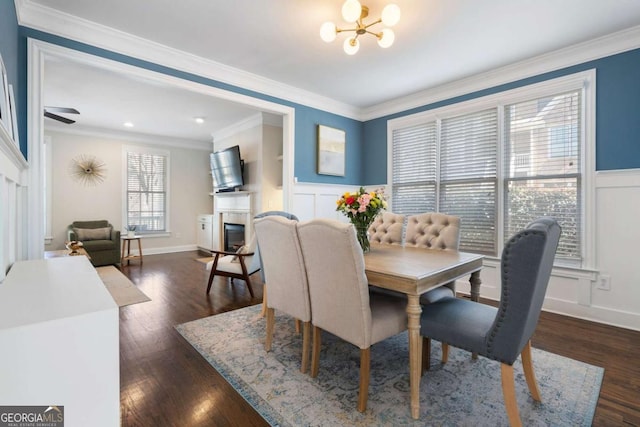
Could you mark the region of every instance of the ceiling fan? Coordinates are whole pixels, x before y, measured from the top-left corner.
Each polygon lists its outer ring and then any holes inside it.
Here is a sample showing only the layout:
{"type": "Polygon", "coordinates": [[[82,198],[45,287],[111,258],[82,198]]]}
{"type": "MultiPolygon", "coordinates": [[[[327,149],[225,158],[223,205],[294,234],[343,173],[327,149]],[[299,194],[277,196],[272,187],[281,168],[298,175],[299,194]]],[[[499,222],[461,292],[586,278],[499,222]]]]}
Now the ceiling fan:
{"type": "Polygon", "coordinates": [[[61,122],[67,124],[72,124],[76,121],[53,113],[80,114],[79,111],[73,108],[64,107],[60,107],[44,106],[44,116],[61,122]]]}

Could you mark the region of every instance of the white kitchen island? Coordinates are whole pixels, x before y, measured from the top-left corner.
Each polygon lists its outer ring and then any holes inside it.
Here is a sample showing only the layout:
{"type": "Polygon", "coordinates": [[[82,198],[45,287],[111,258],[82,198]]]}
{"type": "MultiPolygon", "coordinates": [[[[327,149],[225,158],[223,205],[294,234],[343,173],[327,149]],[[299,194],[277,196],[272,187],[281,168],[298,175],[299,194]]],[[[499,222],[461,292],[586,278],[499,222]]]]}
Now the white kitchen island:
{"type": "Polygon", "coordinates": [[[95,269],[85,256],[76,256],[16,262],[0,286],[0,405],[53,405],[64,406],[65,426],[116,426],[120,425],[119,354],[119,309],[100,279],[95,269]]]}

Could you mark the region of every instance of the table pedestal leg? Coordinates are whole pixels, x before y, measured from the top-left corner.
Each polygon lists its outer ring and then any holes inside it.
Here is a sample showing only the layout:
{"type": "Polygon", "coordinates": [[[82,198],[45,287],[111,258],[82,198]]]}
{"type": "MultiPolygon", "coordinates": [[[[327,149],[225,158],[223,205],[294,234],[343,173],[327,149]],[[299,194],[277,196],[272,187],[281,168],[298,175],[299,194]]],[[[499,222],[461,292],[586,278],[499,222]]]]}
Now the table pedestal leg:
{"type": "MultiPolygon", "coordinates": [[[[480,276],[480,271],[476,271],[471,274],[470,279],[470,294],[471,300],[475,302],[479,302],[481,281],[480,276]]],[[[472,353],[472,358],[477,360],[478,355],[477,353],[472,353]]]]}
{"type": "Polygon", "coordinates": [[[471,300],[477,302],[479,301],[480,291],[481,280],[480,277],[480,271],[476,271],[471,274],[470,279],[470,294],[471,300]]]}
{"type": "Polygon", "coordinates": [[[418,419],[420,412],[420,384],[421,376],[422,342],[420,334],[420,316],[422,310],[419,301],[419,296],[415,295],[408,295],[407,313],[408,317],[409,351],[410,365],[410,379],[411,401],[411,414],[413,419],[418,419]]]}

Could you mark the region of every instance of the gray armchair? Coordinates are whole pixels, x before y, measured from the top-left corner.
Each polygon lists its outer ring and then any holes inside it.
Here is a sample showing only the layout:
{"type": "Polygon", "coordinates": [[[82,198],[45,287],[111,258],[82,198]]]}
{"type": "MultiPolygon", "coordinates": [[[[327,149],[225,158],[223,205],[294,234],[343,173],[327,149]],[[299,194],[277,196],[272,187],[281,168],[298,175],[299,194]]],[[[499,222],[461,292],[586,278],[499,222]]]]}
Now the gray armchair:
{"type": "Polygon", "coordinates": [[[511,426],[521,425],[515,392],[513,364],[520,354],[528,386],[534,400],[541,401],[532,365],[530,339],[535,330],[546,292],[561,231],[557,222],[553,218],[543,217],[532,222],[523,230],[514,235],[506,244],[501,258],[501,300],[498,308],[453,297],[444,298],[425,307],[421,316],[421,335],[443,342],[443,363],[446,363],[446,345],[452,345],[501,362],[502,384],[506,410],[511,426]]]}
{"type": "Polygon", "coordinates": [[[68,241],[81,241],[84,248],[90,256],[91,263],[95,266],[112,265],[119,265],[121,260],[120,237],[120,231],[115,229],[107,220],[97,220],[93,221],[74,221],[68,228],[68,241]]]}

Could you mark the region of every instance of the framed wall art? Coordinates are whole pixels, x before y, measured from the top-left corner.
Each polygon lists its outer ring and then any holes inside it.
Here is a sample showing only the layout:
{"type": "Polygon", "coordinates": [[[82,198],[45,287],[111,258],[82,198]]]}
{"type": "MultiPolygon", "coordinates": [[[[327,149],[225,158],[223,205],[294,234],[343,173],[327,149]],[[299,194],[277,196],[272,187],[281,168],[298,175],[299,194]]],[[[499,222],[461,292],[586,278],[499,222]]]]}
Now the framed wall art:
{"type": "Polygon", "coordinates": [[[346,131],[337,129],[322,125],[318,125],[317,132],[318,147],[317,160],[317,173],[326,175],[345,176],[345,163],[346,131]]]}

